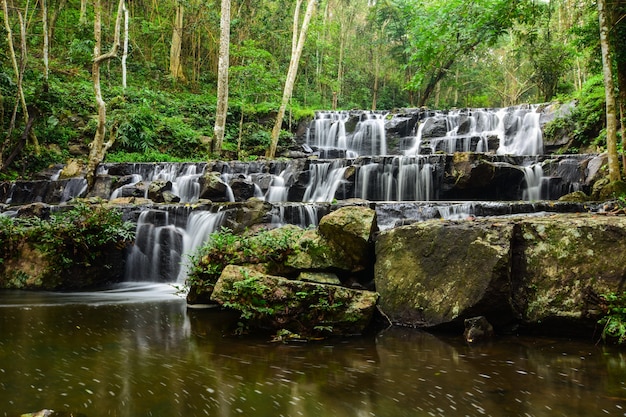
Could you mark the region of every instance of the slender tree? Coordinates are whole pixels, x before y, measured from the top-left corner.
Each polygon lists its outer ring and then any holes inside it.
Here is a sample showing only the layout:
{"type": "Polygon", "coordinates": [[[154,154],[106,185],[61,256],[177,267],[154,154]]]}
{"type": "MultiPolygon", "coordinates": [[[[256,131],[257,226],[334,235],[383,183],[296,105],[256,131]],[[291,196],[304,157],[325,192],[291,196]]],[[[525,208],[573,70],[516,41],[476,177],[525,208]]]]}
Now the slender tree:
{"type": "Polygon", "coordinates": [[[179,0],[176,5],[176,12],[172,34],[172,37],[170,51],[170,61],[169,70],[170,74],[175,81],[185,81],[185,78],[181,59],[182,49],[183,26],[184,6],[179,0]]]}
{"type": "Polygon", "coordinates": [[[40,152],[38,140],[32,128],[34,120],[34,115],[30,115],[26,103],[23,86],[23,77],[26,69],[27,57],[26,24],[28,16],[28,4],[23,15],[20,10],[17,10],[20,30],[20,47],[21,51],[19,63],[14,46],[7,1],[3,0],[2,3],[5,28],[7,35],[7,41],[9,48],[9,53],[16,79],[16,83],[18,99],[16,101],[10,125],[2,147],[0,150],[0,169],[3,169],[5,164],[10,164],[10,160],[15,157],[16,153],[15,151],[19,152],[24,145],[27,138],[29,138],[36,154],[40,152]],[[5,149],[9,146],[13,129],[15,126],[16,117],[20,104],[21,104],[25,126],[20,145],[14,151],[12,156],[3,161],[2,155],[5,149]]]}
{"type": "Polygon", "coordinates": [[[269,148],[266,153],[266,157],[271,159],[275,157],[279,137],[286,108],[291,97],[297,73],[300,58],[304,45],[309,24],[313,14],[316,0],[308,0],[308,3],[300,30],[298,32],[299,12],[299,8],[300,0],[299,0],[294,14],[293,37],[295,41],[295,34],[299,32],[297,46],[292,49],[292,53],[288,72],[285,84],[281,103],[271,135],[271,143],[269,148]]]}
{"type": "Polygon", "coordinates": [[[230,0],[221,0],[220,39],[220,43],[218,69],[218,75],[217,108],[214,129],[214,142],[213,151],[218,157],[221,153],[223,140],[225,133],[225,128],[228,106],[228,87],[229,65],[230,24],[230,0]]]}
{"type": "Polygon", "coordinates": [[[618,181],[621,179],[617,149],[617,115],[611,53],[609,38],[610,26],[606,0],[597,0],[601,50],[602,54],[602,64],[605,90],[606,112],[606,127],[609,175],[610,181],[618,181]]]}
{"type": "Polygon", "coordinates": [[[113,42],[110,50],[106,53],[102,53],[102,7],[101,0],[94,0],[94,37],[95,41],[92,68],[92,78],[98,114],[98,124],[94,138],[90,145],[91,147],[88,161],[87,172],[87,179],[89,187],[93,186],[95,178],[95,173],[98,165],[102,162],[107,151],[113,144],[115,139],[115,135],[111,134],[108,141],[105,143],[106,125],[106,104],[102,96],[100,77],[100,68],[101,64],[117,56],[118,50],[120,46],[120,41],[121,21],[125,4],[125,0],[119,0],[115,25],[113,42]]]}

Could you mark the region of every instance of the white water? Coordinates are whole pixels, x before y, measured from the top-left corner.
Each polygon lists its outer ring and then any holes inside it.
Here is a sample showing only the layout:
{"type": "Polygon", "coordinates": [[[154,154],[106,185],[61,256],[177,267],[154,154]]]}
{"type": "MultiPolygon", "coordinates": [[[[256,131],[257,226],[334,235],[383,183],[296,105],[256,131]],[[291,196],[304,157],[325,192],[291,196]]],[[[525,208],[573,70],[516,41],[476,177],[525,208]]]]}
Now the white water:
{"type": "Polygon", "coordinates": [[[355,185],[357,198],[380,201],[426,201],[433,198],[433,168],[424,157],[394,157],[390,159],[386,158],[380,162],[370,163],[359,168],[355,185]]]}
{"type": "Polygon", "coordinates": [[[440,152],[453,153],[458,151],[467,152],[487,152],[495,150],[488,148],[488,137],[498,137],[499,147],[495,151],[499,154],[522,155],[538,155],[543,153],[543,139],[539,122],[540,116],[536,106],[522,106],[511,109],[507,108],[491,110],[475,109],[470,111],[464,110],[455,110],[447,112],[437,112],[420,123],[412,146],[403,153],[407,155],[418,155],[426,150],[430,153],[440,152]],[[437,124],[445,121],[447,132],[442,136],[424,138],[424,128],[429,124],[437,124]]]}
{"type": "Polygon", "coordinates": [[[126,281],[177,282],[182,283],[186,277],[188,257],[192,255],[208,238],[211,233],[219,229],[224,219],[224,213],[212,213],[203,211],[191,212],[184,227],[177,226],[175,218],[169,212],[160,210],[146,210],[141,213],[137,222],[135,246],[133,246],[127,259],[125,277],[126,281]]]}
{"type": "Polygon", "coordinates": [[[319,111],[307,130],[306,144],[319,150],[322,157],[326,158],[330,151],[335,150],[343,151],[345,158],[354,158],[364,155],[387,155],[387,148],[385,126],[385,120],[386,114],[382,113],[366,112],[361,113],[353,132],[347,133],[346,124],[351,116],[348,112],[319,111]]]}
{"type": "Polygon", "coordinates": [[[310,168],[310,181],[303,198],[303,202],[331,202],[336,198],[337,192],[341,185],[347,183],[344,177],[347,167],[343,166],[343,161],[336,161],[332,162],[327,162],[312,164],[310,168]]]}
{"type": "Polygon", "coordinates": [[[533,165],[521,168],[523,169],[526,186],[525,190],[523,192],[523,199],[526,201],[536,201],[541,200],[542,190],[542,186],[544,175],[543,169],[540,164],[533,164],[533,165]]]}

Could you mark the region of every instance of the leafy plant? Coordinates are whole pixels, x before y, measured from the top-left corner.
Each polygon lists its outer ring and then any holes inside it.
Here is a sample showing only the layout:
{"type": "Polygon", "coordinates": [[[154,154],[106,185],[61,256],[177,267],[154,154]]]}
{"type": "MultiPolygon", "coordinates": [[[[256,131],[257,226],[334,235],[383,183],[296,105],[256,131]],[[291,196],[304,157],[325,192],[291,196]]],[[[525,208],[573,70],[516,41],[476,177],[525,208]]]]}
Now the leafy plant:
{"type": "Polygon", "coordinates": [[[619,294],[611,292],[601,296],[605,303],[606,315],[598,322],[604,326],[602,332],[602,339],[605,340],[608,338],[615,339],[620,344],[626,343],[626,292],[619,294]]]}

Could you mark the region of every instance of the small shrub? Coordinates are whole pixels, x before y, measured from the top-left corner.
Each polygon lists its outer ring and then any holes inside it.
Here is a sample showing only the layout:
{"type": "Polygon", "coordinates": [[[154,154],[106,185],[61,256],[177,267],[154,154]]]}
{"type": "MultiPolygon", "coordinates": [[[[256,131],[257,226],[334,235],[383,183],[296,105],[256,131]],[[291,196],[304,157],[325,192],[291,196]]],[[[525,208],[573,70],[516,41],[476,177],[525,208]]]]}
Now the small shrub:
{"type": "Polygon", "coordinates": [[[602,296],[605,303],[605,307],[606,315],[598,322],[603,325],[602,335],[602,339],[606,341],[607,338],[616,340],[618,344],[622,344],[626,343],[626,292],[622,292],[621,294],[609,293],[602,296]]]}

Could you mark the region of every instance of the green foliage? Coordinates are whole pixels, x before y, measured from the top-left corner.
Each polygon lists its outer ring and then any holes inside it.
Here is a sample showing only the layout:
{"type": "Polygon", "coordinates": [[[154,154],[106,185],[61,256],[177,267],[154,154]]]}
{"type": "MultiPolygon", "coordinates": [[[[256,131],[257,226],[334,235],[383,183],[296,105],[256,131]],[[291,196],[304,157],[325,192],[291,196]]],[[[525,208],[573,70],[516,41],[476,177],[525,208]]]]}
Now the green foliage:
{"type": "Polygon", "coordinates": [[[226,266],[231,264],[238,265],[250,263],[279,263],[291,253],[293,240],[297,237],[298,229],[284,228],[268,231],[262,231],[252,236],[237,235],[231,230],[223,227],[220,231],[213,233],[205,243],[192,258],[190,272],[186,283],[191,287],[200,287],[212,291],[213,286],[226,266]]]}
{"type": "Polygon", "coordinates": [[[598,322],[603,325],[602,335],[602,339],[606,341],[607,338],[616,340],[620,344],[626,343],[626,292],[622,292],[621,294],[612,293],[604,294],[602,297],[605,303],[605,316],[598,322]]]}
{"type": "Polygon", "coordinates": [[[100,256],[100,250],[109,245],[124,244],[134,239],[135,224],[123,221],[121,214],[117,209],[100,205],[90,205],[83,203],[77,203],[71,209],[53,213],[47,221],[38,217],[26,218],[8,218],[0,215],[0,241],[2,248],[2,258],[7,258],[13,255],[19,244],[25,240],[56,261],[60,271],[76,264],[82,263],[88,265],[100,256]]]}
{"type": "Polygon", "coordinates": [[[570,114],[564,117],[558,118],[545,125],[544,131],[546,139],[554,138],[562,136],[569,136],[573,138],[573,147],[577,149],[587,148],[591,146],[603,148],[606,144],[606,140],[602,130],[605,117],[605,102],[604,87],[602,76],[594,76],[587,81],[580,92],[576,94],[575,99],[577,103],[570,114]]]}
{"type": "Polygon", "coordinates": [[[251,320],[259,320],[269,316],[273,316],[276,312],[274,308],[268,305],[267,301],[263,296],[270,288],[258,277],[251,277],[244,273],[244,279],[233,283],[232,288],[224,288],[224,295],[230,300],[224,303],[224,307],[236,309],[241,312],[241,319],[246,321],[251,320]]]}

